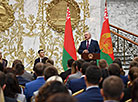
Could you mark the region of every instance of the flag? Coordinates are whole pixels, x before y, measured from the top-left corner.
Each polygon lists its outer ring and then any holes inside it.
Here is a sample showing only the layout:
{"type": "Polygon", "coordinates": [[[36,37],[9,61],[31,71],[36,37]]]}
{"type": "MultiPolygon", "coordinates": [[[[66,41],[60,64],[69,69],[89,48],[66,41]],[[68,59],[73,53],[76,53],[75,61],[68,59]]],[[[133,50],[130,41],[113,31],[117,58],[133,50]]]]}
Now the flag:
{"type": "Polygon", "coordinates": [[[69,7],[67,7],[66,22],[65,27],[64,42],[63,51],[62,64],[65,71],[67,70],[67,61],[70,59],[78,60],[77,59],[75,45],[73,37],[72,29],[71,25],[71,21],[69,7]]]}
{"type": "Polygon", "coordinates": [[[112,41],[110,32],[109,23],[108,16],[107,7],[105,7],[104,18],[104,22],[103,22],[101,34],[100,39],[100,45],[99,43],[100,47],[100,51],[101,49],[100,55],[100,59],[105,59],[109,65],[110,64],[112,63],[114,59],[114,55],[113,50],[112,41]]]}

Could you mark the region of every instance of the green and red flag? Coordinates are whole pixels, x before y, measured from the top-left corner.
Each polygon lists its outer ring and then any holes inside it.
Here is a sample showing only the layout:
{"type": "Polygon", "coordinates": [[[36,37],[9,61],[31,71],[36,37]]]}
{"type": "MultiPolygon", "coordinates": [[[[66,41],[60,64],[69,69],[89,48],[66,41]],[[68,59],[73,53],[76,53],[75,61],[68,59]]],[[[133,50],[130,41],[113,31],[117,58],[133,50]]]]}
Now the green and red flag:
{"type": "Polygon", "coordinates": [[[73,37],[72,29],[71,25],[71,21],[69,7],[67,7],[66,22],[65,27],[64,42],[63,51],[62,64],[65,71],[67,70],[67,61],[70,59],[78,60],[77,59],[75,45],[73,37]]]}
{"type": "Polygon", "coordinates": [[[100,55],[100,59],[105,59],[109,65],[110,64],[112,63],[114,59],[114,55],[113,50],[112,41],[110,32],[109,23],[108,16],[107,7],[105,7],[104,18],[104,22],[103,22],[101,34],[100,39],[100,45],[99,43],[100,47],[100,51],[101,49],[100,55]]]}

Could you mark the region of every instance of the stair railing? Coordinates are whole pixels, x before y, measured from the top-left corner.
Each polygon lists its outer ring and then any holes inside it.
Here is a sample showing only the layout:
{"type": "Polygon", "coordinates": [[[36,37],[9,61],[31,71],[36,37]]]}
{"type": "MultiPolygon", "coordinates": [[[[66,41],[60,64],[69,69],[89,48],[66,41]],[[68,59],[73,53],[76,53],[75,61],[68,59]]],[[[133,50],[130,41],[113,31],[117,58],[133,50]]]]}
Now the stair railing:
{"type": "MultiPolygon", "coordinates": [[[[112,38],[113,48],[115,56],[119,56],[119,55],[123,56],[123,64],[130,64],[125,62],[130,61],[136,56],[138,56],[138,35],[130,32],[123,29],[110,24],[110,30],[112,38]]],[[[121,56],[120,59],[122,58],[121,56]]]]}

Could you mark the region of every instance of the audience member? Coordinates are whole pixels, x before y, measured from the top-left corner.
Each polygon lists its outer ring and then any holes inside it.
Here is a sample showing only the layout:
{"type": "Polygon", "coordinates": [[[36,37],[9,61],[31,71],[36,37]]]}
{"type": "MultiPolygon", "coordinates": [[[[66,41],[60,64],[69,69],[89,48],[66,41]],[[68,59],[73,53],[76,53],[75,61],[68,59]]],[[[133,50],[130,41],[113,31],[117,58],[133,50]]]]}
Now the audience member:
{"type": "Polygon", "coordinates": [[[41,63],[37,63],[35,67],[35,74],[37,77],[37,79],[30,82],[26,83],[24,91],[25,97],[26,95],[27,102],[30,102],[31,97],[33,96],[33,92],[37,91],[45,82],[43,74],[44,68],[44,64],[40,62],[41,63]]]}
{"type": "Polygon", "coordinates": [[[124,75],[123,76],[125,75],[125,71],[123,70],[121,60],[118,58],[117,58],[113,60],[113,63],[117,63],[120,67],[120,75],[124,75]]]}
{"type": "Polygon", "coordinates": [[[99,67],[101,70],[102,76],[102,80],[99,84],[99,87],[102,88],[102,84],[105,78],[109,76],[109,73],[107,69],[108,65],[106,60],[102,59],[100,59],[99,62],[99,67]]]}
{"type": "Polygon", "coordinates": [[[58,73],[57,69],[53,66],[51,66],[47,67],[44,71],[44,76],[45,80],[46,80],[52,76],[58,75],[58,73]]]}
{"type": "Polygon", "coordinates": [[[138,62],[136,61],[131,61],[130,64],[129,69],[131,69],[133,67],[138,67],[138,62]]]}
{"type": "Polygon", "coordinates": [[[2,58],[2,52],[0,50],[0,62],[2,66],[3,69],[0,69],[0,71],[4,71],[2,70],[7,66],[8,62],[6,59],[2,58]]]}
{"type": "MultiPolygon", "coordinates": [[[[24,69],[24,73],[20,76],[30,81],[34,80],[33,75],[28,72],[24,69]]],[[[22,64],[22,61],[18,59],[17,59],[15,60],[14,60],[12,65],[12,69],[15,69],[16,64],[22,64]]]]}
{"type": "Polygon", "coordinates": [[[26,79],[22,77],[22,76],[24,72],[24,65],[20,63],[19,63],[15,65],[14,69],[16,74],[16,78],[18,79],[19,85],[21,85],[25,86],[26,83],[30,81],[26,79]]]}
{"type": "Polygon", "coordinates": [[[84,79],[86,70],[90,65],[90,63],[89,62],[85,62],[82,64],[82,68],[80,68],[80,71],[82,74],[81,78],[78,79],[74,79],[70,80],[68,88],[73,92],[71,93],[74,93],[82,89],[85,89],[86,87],[85,80],[84,79]]]}
{"type": "Polygon", "coordinates": [[[101,93],[104,98],[104,102],[119,102],[120,100],[123,96],[123,91],[124,85],[122,80],[120,80],[122,79],[117,76],[110,76],[104,80],[103,85],[103,89],[101,89],[101,93]]]}
{"type": "Polygon", "coordinates": [[[6,73],[6,77],[5,81],[6,87],[4,88],[4,92],[5,100],[8,100],[9,98],[14,99],[20,102],[26,102],[26,100],[25,95],[21,94],[21,89],[18,83],[18,79],[17,81],[15,74],[11,73],[8,73],[7,75],[6,73]]]}
{"type": "Polygon", "coordinates": [[[136,57],[134,57],[133,61],[134,61],[138,62],[138,56],[136,57]]]}
{"type": "Polygon", "coordinates": [[[16,74],[15,71],[16,70],[14,70],[10,67],[5,67],[4,71],[3,71],[5,74],[10,73],[16,74]]]}
{"type": "Polygon", "coordinates": [[[71,71],[73,72],[71,72],[72,74],[68,76],[70,77],[67,77],[66,81],[67,79],[66,83],[66,86],[68,86],[70,80],[75,79],[76,79],[80,78],[82,74],[81,75],[80,69],[82,65],[85,61],[82,59],[78,60],[73,62],[71,71]],[[75,72],[75,73],[74,74],[74,72],[75,72]]]}
{"type": "Polygon", "coordinates": [[[71,70],[72,64],[74,61],[74,59],[70,59],[67,61],[67,65],[68,69],[66,71],[61,73],[60,75],[64,81],[67,77],[67,76],[71,74],[71,70]]]}
{"type": "Polygon", "coordinates": [[[101,96],[100,89],[98,86],[98,85],[101,80],[101,73],[100,69],[96,66],[89,66],[86,71],[85,75],[85,79],[86,87],[87,87],[85,92],[82,93],[76,96],[75,96],[78,100],[78,102],[103,102],[103,97],[101,96]]]}
{"type": "Polygon", "coordinates": [[[137,77],[138,79],[138,67],[132,67],[129,71],[128,76],[129,81],[130,79],[130,85],[126,88],[124,90],[124,96],[122,100],[120,101],[123,102],[124,102],[129,99],[132,98],[131,93],[132,88],[133,84],[133,82],[137,77]]]}
{"type": "Polygon", "coordinates": [[[109,74],[110,75],[116,75],[116,76],[120,77],[120,68],[118,64],[114,63],[113,63],[111,64],[110,64],[108,68],[109,74]]]}
{"type": "Polygon", "coordinates": [[[50,59],[46,59],[45,57],[46,61],[45,59],[45,64],[47,63],[51,63],[49,64],[54,65],[54,61],[50,59]]]}
{"type": "Polygon", "coordinates": [[[68,90],[67,89],[64,85],[64,84],[58,81],[51,81],[46,83],[39,89],[38,97],[37,95],[36,98],[36,102],[47,102],[48,97],[52,96],[57,93],[62,93],[66,94],[64,93],[69,94],[68,90]]]}
{"type": "Polygon", "coordinates": [[[133,83],[131,95],[132,97],[132,102],[138,102],[138,76],[134,81],[133,83]]]}
{"type": "Polygon", "coordinates": [[[47,102],[77,102],[77,100],[73,97],[67,94],[61,93],[57,93],[57,94],[50,96],[47,100],[47,102]]]}

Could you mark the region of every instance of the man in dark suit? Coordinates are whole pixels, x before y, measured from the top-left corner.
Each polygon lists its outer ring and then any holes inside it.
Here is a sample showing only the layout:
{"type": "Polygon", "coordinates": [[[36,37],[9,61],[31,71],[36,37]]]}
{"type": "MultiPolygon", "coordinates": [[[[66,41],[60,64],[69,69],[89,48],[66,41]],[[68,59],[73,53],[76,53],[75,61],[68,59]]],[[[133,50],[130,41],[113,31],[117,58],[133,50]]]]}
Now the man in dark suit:
{"type": "Polygon", "coordinates": [[[68,69],[66,71],[61,73],[60,75],[64,81],[67,77],[67,76],[71,74],[71,70],[72,64],[74,60],[75,59],[69,59],[67,63],[67,65],[68,69]]]}
{"type": "Polygon", "coordinates": [[[86,71],[84,79],[85,79],[86,87],[86,91],[74,97],[78,99],[78,102],[103,102],[103,97],[101,96],[100,89],[98,86],[98,85],[102,78],[101,77],[101,72],[99,68],[96,66],[92,65],[88,67],[86,71]]]}
{"type": "Polygon", "coordinates": [[[84,81],[84,79],[86,70],[90,65],[90,63],[88,62],[84,62],[82,65],[82,69],[81,67],[80,71],[82,74],[81,78],[77,79],[70,80],[68,88],[73,92],[71,93],[74,93],[82,89],[86,89],[85,79],[84,81]]]}
{"type": "Polygon", "coordinates": [[[81,42],[80,46],[78,50],[79,55],[80,54],[85,53],[100,53],[100,49],[97,41],[92,39],[91,38],[91,34],[89,32],[85,32],[84,36],[85,38],[85,40],[81,42]]]}
{"type": "Polygon", "coordinates": [[[40,58],[35,59],[34,66],[39,62],[45,63],[48,58],[46,57],[45,56],[45,51],[44,53],[43,49],[41,49],[38,51],[39,57],[40,58]]]}

